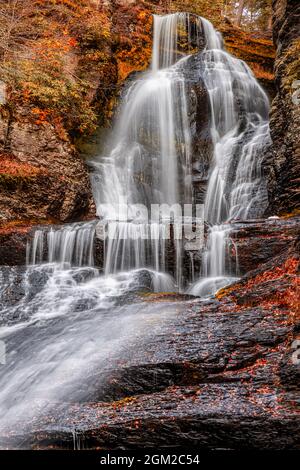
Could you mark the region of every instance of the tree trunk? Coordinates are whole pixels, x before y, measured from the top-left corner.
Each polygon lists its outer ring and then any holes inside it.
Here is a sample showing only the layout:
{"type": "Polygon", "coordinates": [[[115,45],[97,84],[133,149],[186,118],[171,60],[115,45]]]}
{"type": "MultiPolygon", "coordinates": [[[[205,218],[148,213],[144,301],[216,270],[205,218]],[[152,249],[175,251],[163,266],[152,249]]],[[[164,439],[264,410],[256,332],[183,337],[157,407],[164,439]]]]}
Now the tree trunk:
{"type": "Polygon", "coordinates": [[[236,23],[239,27],[241,24],[241,22],[244,9],[245,5],[245,0],[240,0],[239,3],[239,5],[237,15],[236,23]]]}
{"type": "Polygon", "coordinates": [[[272,30],[273,23],[272,19],[273,21],[272,13],[271,13],[268,20],[267,26],[267,30],[270,31],[272,30]]]}

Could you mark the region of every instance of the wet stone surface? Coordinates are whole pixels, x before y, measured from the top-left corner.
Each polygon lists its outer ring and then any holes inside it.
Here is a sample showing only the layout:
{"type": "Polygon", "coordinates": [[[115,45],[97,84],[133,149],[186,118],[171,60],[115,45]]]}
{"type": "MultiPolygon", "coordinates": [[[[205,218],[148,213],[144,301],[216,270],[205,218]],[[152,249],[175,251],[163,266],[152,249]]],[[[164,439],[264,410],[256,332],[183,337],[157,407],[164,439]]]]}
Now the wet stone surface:
{"type": "MultiPolygon", "coordinates": [[[[84,448],[127,449],[139,447],[194,446],[200,449],[300,449],[300,398],[299,381],[300,365],[292,362],[293,342],[299,335],[299,319],[294,310],[270,295],[262,301],[263,296],[269,291],[268,283],[255,282],[261,276],[270,276],[267,263],[217,299],[195,300],[163,294],[153,294],[145,296],[145,303],[159,305],[162,313],[166,314],[171,299],[175,307],[162,325],[147,336],[147,347],[140,347],[139,342],[128,344],[123,358],[109,360],[100,377],[95,374],[77,385],[78,396],[87,398],[76,402],[76,394],[71,397],[69,403],[57,403],[54,412],[40,420],[29,423],[30,432],[22,437],[24,447],[45,448],[52,446],[60,448],[73,448],[75,439],[84,448]],[[249,301],[247,287],[252,281],[251,296],[259,291],[259,296],[249,301]]],[[[291,252],[273,260],[273,270],[280,274],[273,279],[278,291],[286,294],[286,286],[282,281],[280,266],[287,266],[291,252]]],[[[20,435],[2,436],[0,445],[4,446],[7,440],[19,442],[20,435]]],[[[293,270],[288,270],[284,276],[290,286],[294,278],[293,270]]]]}

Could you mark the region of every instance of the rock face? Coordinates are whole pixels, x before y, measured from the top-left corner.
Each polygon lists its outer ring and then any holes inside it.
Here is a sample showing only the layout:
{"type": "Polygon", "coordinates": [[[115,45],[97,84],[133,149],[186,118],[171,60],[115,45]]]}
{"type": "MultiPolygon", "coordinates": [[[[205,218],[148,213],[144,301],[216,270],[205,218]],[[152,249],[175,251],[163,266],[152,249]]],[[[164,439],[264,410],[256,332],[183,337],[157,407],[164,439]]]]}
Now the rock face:
{"type": "Polygon", "coordinates": [[[203,65],[200,60],[200,56],[196,54],[186,61],[184,71],[187,90],[189,117],[190,122],[191,138],[192,168],[192,177],[194,200],[196,204],[204,204],[207,185],[208,183],[209,171],[213,154],[213,147],[210,130],[211,123],[210,120],[210,106],[208,93],[201,77],[201,73],[203,65]]]}
{"type": "Polygon", "coordinates": [[[6,224],[2,227],[0,227],[0,255],[1,265],[7,265],[11,266],[20,265],[25,265],[26,261],[26,254],[27,242],[30,238],[31,228],[26,222],[25,225],[6,224]]]}
{"type": "Polygon", "coordinates": [[[232,230],[230,233],[230,239],[228,248],[230,263],[233,272],[237,272],[239,275],[243,275],[276,256],[281,252],[285,250],[295,242],[299,236],[299,229],[300,217],[295,217],[288,219],[262,220],[252,220],[240,223],[236,223],[232,224],[232,230]]]}
{"type": "Polygon", "coordinates": [[[265,164],[269,182],[269,195],[270,205],[269,214],[288,213],[299,209],[299,202],[300,144],[299,138],[300,124],[299,76],[300,70],[299,54],[300,50],[300,3],[296,0],[273,0],[274,20],[274,39],[277,49],[275,65],[275,72],[276,96],[272,104],[270,125],[273,142],[273,147],[266,157],[265,164]]]}
{"type": "Polygon", "coordinates": [[[19,119],[9,122],[5,120],[1,121],[3,130],[0,139],[2,150],[0,169],[0,222],[23,220],[50,220],[63,222],[87,217],[93,215],[92,197],[87,169],[84,163],[69,143],[61,139],[49,123],[42,126],[27,122],[25,116],[19,116],[19,119]]]}

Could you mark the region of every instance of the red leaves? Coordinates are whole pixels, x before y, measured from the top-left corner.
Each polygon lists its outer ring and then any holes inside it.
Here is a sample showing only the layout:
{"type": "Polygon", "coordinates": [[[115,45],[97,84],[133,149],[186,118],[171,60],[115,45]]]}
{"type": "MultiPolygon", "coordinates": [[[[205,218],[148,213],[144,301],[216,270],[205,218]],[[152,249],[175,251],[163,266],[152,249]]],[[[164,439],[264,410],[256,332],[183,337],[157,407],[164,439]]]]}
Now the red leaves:
{"type": "Polygon", "coordinates": [[[45,124],[43,123],[48,122],[48,115],[50,114],[49,110],[43,110],[39,108],[33,108],[31,111],[37,118],[35,122],[38,125],[45,124]]]}
{"type": "Polygon", "coordinates": [[[78,43],[76,39],[72,37],[70,37],[68,41],[68,45],[71,47],[76,47],[78,43]]]}
{"type": "Polygon", "coordinates": [[[1,155],[0,164],[0,175],[6,175],[18,177],[26,177],[35,176],[42,172],[40,169],[36,167],[26,163],[22,163],[18,161],[13,159],[12,157],[6,156],[1,155]]]}
{"type": "Polygon", "coordinates": [[[287,260],[284,265],[275,267],[273,270],[266,271],[249,280],[245,286],[245,290],[248,290],[254,286],[259,284],[270,280],[274,280],[282,277],[286,275],[296,274],[299,264],[299,259],[292,257],[287,260]]]}
{"type": "Polygon", "coordinates": [[[300,316],[300,279],[297,275],[299,267],[299,260],[296,256],[292,256],[281,265],[260,273],[247,281],[245,284],[241,283],[225,288],[218,293],[217,298],[220,300],[226,298],[230,302],[226,302],[222,308],[222,312],[237,312],[250,307],[259,307],[270,311],[272,315],[278,317],[278,322],[282,321],[281,318],[283,310],[290,312],[289,320],[293,320],[293,316],[300,316]]]}

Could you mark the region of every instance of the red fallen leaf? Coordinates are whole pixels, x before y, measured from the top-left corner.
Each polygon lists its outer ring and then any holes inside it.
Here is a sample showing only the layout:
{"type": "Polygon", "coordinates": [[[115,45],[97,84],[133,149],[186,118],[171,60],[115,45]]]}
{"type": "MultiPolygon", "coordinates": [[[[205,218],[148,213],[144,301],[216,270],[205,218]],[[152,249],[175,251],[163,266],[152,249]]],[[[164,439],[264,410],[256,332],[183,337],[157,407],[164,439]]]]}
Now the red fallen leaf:
{"type": "Polygon", "coordinates": [[[71,37],[68,42],[68,45],[72,47],[76,47],[78,44],[77,40],[75,38],[71,37]]]}

